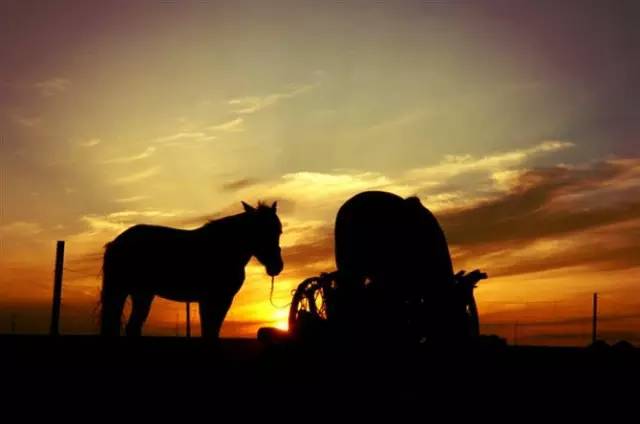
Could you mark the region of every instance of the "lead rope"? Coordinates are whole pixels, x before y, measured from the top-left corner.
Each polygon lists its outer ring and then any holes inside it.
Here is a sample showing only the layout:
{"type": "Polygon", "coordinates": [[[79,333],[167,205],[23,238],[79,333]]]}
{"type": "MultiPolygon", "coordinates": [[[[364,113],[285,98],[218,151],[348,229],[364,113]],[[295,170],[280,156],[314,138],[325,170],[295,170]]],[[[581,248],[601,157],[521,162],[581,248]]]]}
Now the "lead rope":
{"type": "Polygon", "coordinates": [[[271,281],[270,296],[269,298],[271,305],[277,309],[283,309],[289,307],[291,304],[291,302],[290,302],[285,305],[278,306],[273,302],[274,282],[275,277],[273,276],[272,275],[271,281]]]}

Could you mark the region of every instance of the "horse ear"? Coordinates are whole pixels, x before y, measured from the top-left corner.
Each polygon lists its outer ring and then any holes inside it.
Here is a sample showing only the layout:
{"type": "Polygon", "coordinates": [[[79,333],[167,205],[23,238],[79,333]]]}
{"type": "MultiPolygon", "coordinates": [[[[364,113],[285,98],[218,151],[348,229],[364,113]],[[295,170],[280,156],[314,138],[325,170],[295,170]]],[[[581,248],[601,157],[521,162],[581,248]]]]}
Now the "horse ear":
{"type": "Polygon", "coordinates": [[[277,201],[274,201],[271,207],[271,208],[275,213],[277,210],[277,201]]]}
{"type": "Polygon", "coordinates": [[[245,212],[249,213],[257,211],[256,210],[256,209],[250,205],[243,201],[241,202],[244,208],[245,212]]]}

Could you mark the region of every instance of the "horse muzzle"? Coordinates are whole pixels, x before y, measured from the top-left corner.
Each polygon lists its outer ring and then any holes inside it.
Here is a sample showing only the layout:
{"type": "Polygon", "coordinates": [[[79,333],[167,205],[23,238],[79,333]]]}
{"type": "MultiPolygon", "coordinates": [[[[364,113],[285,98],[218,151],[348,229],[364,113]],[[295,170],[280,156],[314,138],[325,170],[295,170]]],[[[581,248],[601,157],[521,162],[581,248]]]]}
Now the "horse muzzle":
{"type": "Polygon", "coordinates": [[[266,271],[269,276],[274,277],[278,275],[282,272],[283,268],[283,264],[281,261],[280,263],[272,266],[268,266],[266,267],[266,271]]]}

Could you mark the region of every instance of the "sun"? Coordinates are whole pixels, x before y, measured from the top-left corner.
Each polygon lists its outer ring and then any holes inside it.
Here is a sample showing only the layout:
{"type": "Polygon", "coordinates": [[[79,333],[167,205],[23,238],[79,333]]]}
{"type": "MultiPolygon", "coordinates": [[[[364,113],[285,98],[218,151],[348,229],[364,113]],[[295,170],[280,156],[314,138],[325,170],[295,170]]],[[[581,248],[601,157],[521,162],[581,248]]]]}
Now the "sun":
{"type": "Polygon", "coordinates": [[[283,319],[276,322],[274,326],[274,327],[278,329],[288,331],[288,326],[289,328],[288,321],[289,320],[283,319]]]}

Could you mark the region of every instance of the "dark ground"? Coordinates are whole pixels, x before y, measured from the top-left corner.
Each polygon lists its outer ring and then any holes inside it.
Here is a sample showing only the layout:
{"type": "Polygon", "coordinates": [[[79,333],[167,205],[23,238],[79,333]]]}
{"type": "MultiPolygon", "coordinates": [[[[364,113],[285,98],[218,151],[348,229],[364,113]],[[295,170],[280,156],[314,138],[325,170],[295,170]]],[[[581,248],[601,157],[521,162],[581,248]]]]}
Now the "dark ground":
{"type": "Polygon", "coordinates": [[[268,345],[249,339],[224,339],[216,345],[197,339],[144,337],[139,339],[106,339],[90,336],[0,336],[1,400],[58,399],[60,406],[88,400],[98,406],[106,402],[116,408],[123,402],[134,408],[170,408],[188,404],[187,409],[206,408],[219,403],[245,413],[279,417],[294,408],[376,411],[376,408],[426,411],[444,408],[454,414],[478,411],[501,414],[505,407],[515,405],[523,412],[570,405],[576,398],[576,407],[583,411],[606,402],[615,402],[614,408],[635,407],[640,393],[640,349],[531,347],[509,347],[494,343],[448,349],[428,348],[405,350],[379,344],[365,347],[341,344],[296,345],[292,343],[268,345]]]}

